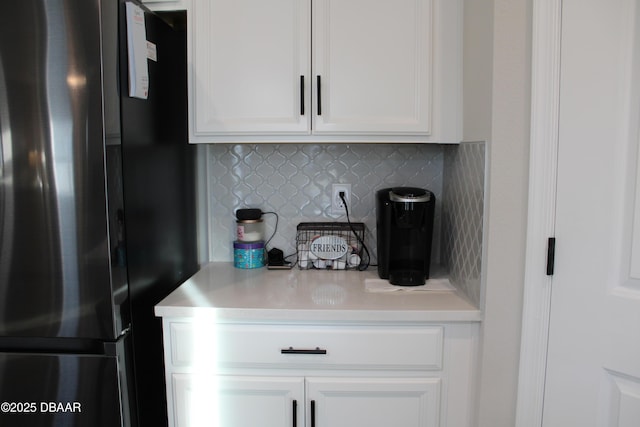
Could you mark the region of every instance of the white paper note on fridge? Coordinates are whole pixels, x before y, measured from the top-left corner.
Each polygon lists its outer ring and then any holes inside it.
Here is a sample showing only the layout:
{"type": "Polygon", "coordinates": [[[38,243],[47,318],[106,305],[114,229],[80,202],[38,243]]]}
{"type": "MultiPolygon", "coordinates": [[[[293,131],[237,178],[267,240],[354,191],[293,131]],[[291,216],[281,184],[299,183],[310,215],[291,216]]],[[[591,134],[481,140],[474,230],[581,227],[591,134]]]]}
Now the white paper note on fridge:
{"type": "Polygon", "coordinates": [[[148,98],[149,80],[147,58],[147,49],[146,32],[144,16],[144,12],[140,7],[130,2],[126,2],[128,61],[129,63],[129,96],[144,99],[148,98]]]}

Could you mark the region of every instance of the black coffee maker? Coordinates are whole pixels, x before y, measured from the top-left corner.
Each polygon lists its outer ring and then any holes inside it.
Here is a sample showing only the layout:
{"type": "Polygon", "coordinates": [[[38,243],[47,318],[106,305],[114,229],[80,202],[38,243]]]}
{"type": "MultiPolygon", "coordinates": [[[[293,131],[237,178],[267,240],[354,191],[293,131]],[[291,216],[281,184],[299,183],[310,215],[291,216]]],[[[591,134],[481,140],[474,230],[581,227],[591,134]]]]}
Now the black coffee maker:
{"type": "Polygon", "coordinates": [[[380,278],[387,279],[392,285],[413,286],[423,285],[429,277],[435,198],[434,194],[428,190],[411,187],[397,187],[378,190],[376,199],[378,272],[380,278]]]}

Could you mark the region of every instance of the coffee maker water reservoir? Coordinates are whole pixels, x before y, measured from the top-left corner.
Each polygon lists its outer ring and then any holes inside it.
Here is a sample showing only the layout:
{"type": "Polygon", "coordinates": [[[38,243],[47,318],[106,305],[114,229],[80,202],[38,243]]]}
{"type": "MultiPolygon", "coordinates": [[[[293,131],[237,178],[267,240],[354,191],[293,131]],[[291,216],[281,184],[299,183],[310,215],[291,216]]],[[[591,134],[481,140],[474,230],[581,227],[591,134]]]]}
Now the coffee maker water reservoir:
{"type": "Polygon", "coordinates": [[[423,285],[429,277],[435,201],[435,197],[433,193],[427,190],[413,187],[397,187],[378,190],[376,200],[378,272],[380,278],[387,279],[392,285],[413,286],[423,285]]]}

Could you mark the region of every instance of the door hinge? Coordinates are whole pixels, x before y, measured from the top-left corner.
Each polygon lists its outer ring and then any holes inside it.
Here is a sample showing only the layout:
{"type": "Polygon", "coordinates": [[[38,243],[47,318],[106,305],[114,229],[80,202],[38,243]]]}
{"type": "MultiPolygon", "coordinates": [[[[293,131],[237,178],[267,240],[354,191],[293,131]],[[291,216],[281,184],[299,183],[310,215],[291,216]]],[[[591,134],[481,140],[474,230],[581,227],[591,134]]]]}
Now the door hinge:
{"type": "Polygon", "coordinates": [[[547,256],[546,275],[550,276],[554,274],[555,254],[555,245],[556,241],[555,237],[549,237],[548,240],[547,252],[547,256]]]}

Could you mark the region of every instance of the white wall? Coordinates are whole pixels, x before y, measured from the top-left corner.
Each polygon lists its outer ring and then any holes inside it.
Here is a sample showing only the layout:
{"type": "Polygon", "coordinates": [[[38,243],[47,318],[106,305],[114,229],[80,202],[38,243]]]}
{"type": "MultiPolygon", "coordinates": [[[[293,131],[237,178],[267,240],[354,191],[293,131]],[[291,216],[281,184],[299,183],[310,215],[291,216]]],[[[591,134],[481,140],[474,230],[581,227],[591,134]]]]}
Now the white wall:
{"type": "Polygon", "coordinates": [[[531,0],[465,0],[465,43],[465,118],[464,135],[466,140],[487,137],[489,162],[487,205],[486,250],[484,307],[485,317],[481,330],[480,369],[477,398],[479,427],[514,427],[515,417],[523,287],[528,182],[530,107],[531,0]],[[491,61],[490,66],[477,51],[484,51],[491,61]],[[494,29],[490,38],[485,32],[489,29],[494,29]],[[487,84],[487,75],[492,76],[487,84]]]}
{"type": "Polygon", "coordinates": [[[493,0],[464,0],[463,41],[463,141],[489,141],[491,136],[493,57],[493,0]]]}
{"type": "MultiPolygon", "coordinates": [[[[367,231],[365,238],[375,265],[377,261],[376,241],[375,194],[378,189],[396,186],[414,186],[431,190],[436,196],[436,209],[434,223],[434,262],[439,262],[444,152],[443,146],[432,144],[211,144],[206,149],[207,224],[209,239],[209,261],[233,261],[232,243],[236,237],[235,211],[240,208],[258,208],[265,212],[276,212],[279,216],[278,229],[268,248],[276,247],[284,251],[286,255],[296,254],[296,227],[300,222],[347,221],[344,214],[334,215],[330,210],[331,186],[335,183],[347,183],[352,185],[351,204],[349,208],[351,221],[365,222],[367,231]]],[[[271,236],[275,226],[275,217],[269,214],[265,219],[265,236],[271,236]]]]}

